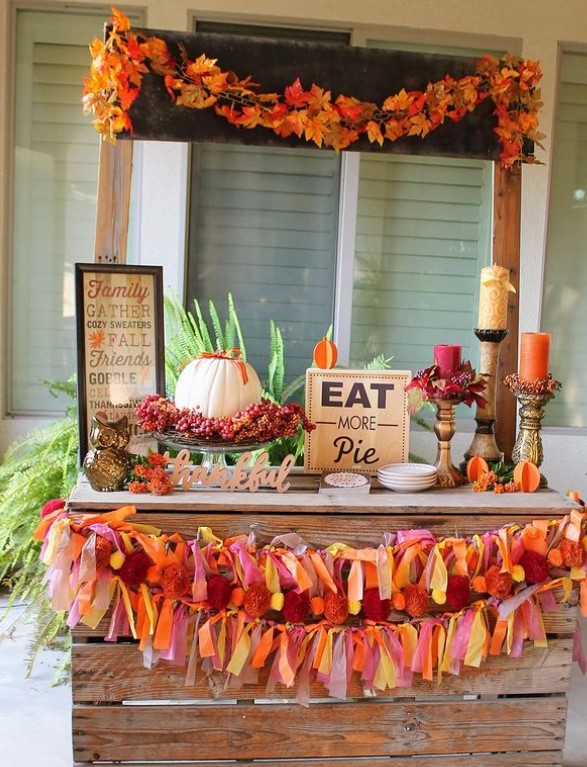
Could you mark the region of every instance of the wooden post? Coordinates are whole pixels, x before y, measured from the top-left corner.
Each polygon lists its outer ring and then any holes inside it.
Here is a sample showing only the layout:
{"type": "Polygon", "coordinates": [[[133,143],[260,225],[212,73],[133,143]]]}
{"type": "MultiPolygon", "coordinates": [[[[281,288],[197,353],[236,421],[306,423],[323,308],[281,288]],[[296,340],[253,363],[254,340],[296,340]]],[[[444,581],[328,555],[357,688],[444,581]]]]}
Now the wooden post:
{"type": "Polygon", "coordinates": [[[97,211],[94,256],[94,263],[126,263],[127,239],[128,235],[130,192],[132,165],[132,141],[119,141],[115,145],[105,142],[101,143],[99,166],[97,211]]]}
{"type": "Polygon", "coordinates": [[[508,323],[509,333],[501,344],[499,363],[497,373],[496,422],[495,427],[496,439],[506,461],[510,461],[515,440],[516,426],[516,399],[505,387],[502,382],[505,375],[517,371],[519,323],[519,286],[521,207],[521,170],[519,166],[509,170],[503,170],[496,161],[494,165],[494,215],[493,238],[493,263],[510,269],[510,280],[516,289],[516,293],[509,292],[508,313],[508,323]]]}

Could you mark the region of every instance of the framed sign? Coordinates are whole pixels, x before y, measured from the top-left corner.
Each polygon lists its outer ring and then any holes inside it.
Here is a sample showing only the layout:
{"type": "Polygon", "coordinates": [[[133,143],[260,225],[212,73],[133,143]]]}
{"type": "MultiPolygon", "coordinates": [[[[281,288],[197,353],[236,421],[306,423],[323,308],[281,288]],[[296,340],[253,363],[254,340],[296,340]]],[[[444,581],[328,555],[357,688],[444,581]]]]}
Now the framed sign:
{"type": "Polygon", "coordinates": [[[410,371],[329,370],[308,369],[306,375],[306,413],[317,429],[305,435],[304,470],[309,473],[319,473],[332,470],[359,471],[366,474],[375,474],[378,467],[390,463],[407,461],[409,454],[409,430],[410,424],[405,387],[411,379],[410,371]]]}
{"type": "Polygon", "coordinates": [[[131,438],[128,447],[129,452],[145,452],[140,448],[146,437],[136,424],[135,405],[148,394],[165,393],[162,267],[84,263],[75,265],[77,346],[78,358],[78,396],[80,455],[81,462],[88,450],[88,437],[91,420],[98,413],[104,413],[107,420],[116,421],[124,416],[128,416],[131,438]]]}

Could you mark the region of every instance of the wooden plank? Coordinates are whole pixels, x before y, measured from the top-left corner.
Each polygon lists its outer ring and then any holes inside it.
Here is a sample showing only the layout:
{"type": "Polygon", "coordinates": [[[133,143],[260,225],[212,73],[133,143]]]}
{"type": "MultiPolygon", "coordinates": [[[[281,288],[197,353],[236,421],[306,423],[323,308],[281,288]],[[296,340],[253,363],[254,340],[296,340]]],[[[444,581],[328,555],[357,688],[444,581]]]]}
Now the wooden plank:
{"type": "Polygon", "coordinates": [[[254,511],[260,513],[272,512],[323,515],[328,514],[354,514],[426,517],[433,515],[486,515],[516,519],[525,515],[531,517],[559,517],[578,507],[568,498],[556,492],[547,490],[534,493],[516,493],[499,495],[494,493],[474,493],[470,487],[446,489],[433,489],[420,493],[406,494],[385,490],[374,482],[370,494],[356,494],[340,492],[317,493],[317,477],[311,485],[306,475],[291,475],[291,489],[283,494],[268,490],[255,493],[212,490],[175,491],[165,496],[139,496],[126,492],[100,493],[92,490],[86,481],[78,483],[69,500],[69,508],[75,511],[93,510],[100,511],[131,505],[142,511],[204,512],[213,511],[222,512],[229,508],[231,512],[254,511]]]}
{"type": "Polygon", "coordinates": [[[516,289],[516,293],[508,293],[508,324],[509,334],[500,345],[500,354],[497,375],[496,411],[498,418],[495,427],[497,444],[504,453],[505,460],[510,462],[516,435],[516,399],[502,383],[506,374],[517,372],[519,322],[519,286],[520,264],[521,210],[521,168],[515,168],[510,171],[505,171],[495,162],[494,167],[494,216],[493,239],[493,263],[510,269],[510,280],[516,289]]]}
{"type": "Polygon", "coordinates": [[[363,547],[377,545],[381,542],[383,533],[414,529],[426,529],[439,536],[465,536],[496,529],[507,523],[523,521],[530,522],[529,518],[514,515],[510,518],[469,516],[452,517],[432,516],[424,519],[407,513],[403,518],[380,515],[375,517],[356,516],[349,514],[316,516],[308,514],[299,516],[292,514],[233,514],[205,512],[198,514],[156,513],[147,512],[134,515],[132,519],[137,523],[151,524],[167,533],[178,533],[189,539],[196,537],[199,525],[209,526],[218,537],[225,538],[233,535],[254,533],[258,544],[269,543],[276,535],[288,532],[297,532],[307,544],[313,547],[327,546],[336,541],[342,541],[350,545],[363,547]]]}
{"type": "MultiPolygon", "coordinates": [[[[74,644],[72,651],[73,702],[113,702],[147,700],[239,699],[249,700],[259,698],[295,699],[296,689],[279,685],[274,694],[266,693],[268,670],[262,672],[258,683],[237,689],[226,689],[225,677],[219,674],[209,679],[200,671],[195,685],[185,686],[186,669],[161,660],[151,669],[144,668],[142,654],[136,644],[74,644]]],[[[477,669],[463,667],[460,676],[444,675],[441,683],[427,682],[416,676],[410,688],[399,688],[377,695],[378,698],[404,699],[422,696],[489,695],[507,695],[516,690],[523,690],[525,695],[537,694],[564,693],[568,689],[572,663],[572,638],[550,640],[548,649],[526,646],[521,657],[492,656],[477,669]]],[[[356,674],[346,693],[348,698],[358,698],[366,696],[356,674]]],[[[321,683],[313,683],[310,693],[312,698],[325,698],[328,694],[321,683]]]]}
{"type": "Polygon", "coordinates": [[[114,145],[102,140],[100,151],[94,261],[98,263],[114,263],[121,264],[126,262],[126,258],[132,164],[132,142],[118,142],[114,145]]]}
{"type": "Polygon", "coordinates": [[[397,755],[401,756],[481,752],[561,750],[563,744],[567,703],[563,696],[551,697],[465,701],[453,704],[444,702],[423,703],[416,701],[392,703],[373,701],[332,704],[317,703],[308,708],[284,704],[257,705],[246,703],[239,705],[214,704],[201,706],[183,705],[73,706],[73,754],[78,761],[109,760],[192,759],[197,752],[199,759],[215,759],[220,752],[225,759],[262,759],[276,752],[311,758],[397,755]]]}
{"type": "MultiPolygon", "coordinates": [[[[379,765],[390,767],[467,767],[562,767],[562,751],[552,751],[523,753],[519,752],[494,754],[456,754],[448,757],[436,756],[425,761],[416,757],[399,758],[391,757],[376,757],[344,759],[310,759],[299,760],[286,757],[282,759],[273,757],[270,762],[261,762],[238,758],[238,767],[275,767],[279,765],[286,767],[368,767],[379,765]]],[[[229,767],[233,763],[225,761],[190,761],[181,763],[181,767],[229,767]]],[[[131,767],[154,767],[152,762],[133,762],[131,767]]],[[[176,762],[158,762],[156,767],[178,767],[176,762]]],[[[87,767],[87,762],[76,762],[74,767],[87,767]]],[[[119,763],[124,767],[124,763],[119,763]]]]}
{"type": "MultiPolygon", "coordinates": [[[[577,622],[577,607],[569,604],[559,604],[555,611],[550,612],[543,614],[543,622],[547,636],[553,637],[560,636],[564,637],[573,635],[575,631],[577,622]]],[[[73,641],[84,642],[88,640],[103,640],[108,633],[109,621],[108,613],[94,630],[82,624],[80,624],[72,630],[73,641]]],[[[127,637],[121,636],[121,640],[131,640],[130,634],[127,637]]]]}
{"type": "MultiPolygon", "coordinates": [[[[439,55],[340,45],[206,33],[190,34],[183,32],[156,31],[179,61],[178,44],[184,46],[190,57],[205,55],[218,60],[218,66],[243,78],[249,75],[258,83],[260,93],[281,93],[299,77],[304,88],[309,89],[314,84],[332,93],[333,102],[340,93],[381,105],[387,97],[405,90],[426,89],[428,83],[442,80],[448,74],[456,78],[474,73],[475,58],[439,55]]],[[[173,106],[161,77],[148,74],[144,77],[142,88],[129,113],[133,123],[133,139],[180,141],[206,141],[235,144],[310,147],[314,145],[294,136],[285,139],[264,128],[237,129],[210,109],[190,109],[173,106]]],[[[492,101],[488,99],[456,125],[449,120],[427,136],[425,141],[408,137],[392,142],[386,141],[382,147],[371,144],[364,135],[348,149],[355,151],[368,151],[465,157],[496,160],[499,155],[492,101]]],[[[140,30],[150,36],[154,30],[140,30]]]]}

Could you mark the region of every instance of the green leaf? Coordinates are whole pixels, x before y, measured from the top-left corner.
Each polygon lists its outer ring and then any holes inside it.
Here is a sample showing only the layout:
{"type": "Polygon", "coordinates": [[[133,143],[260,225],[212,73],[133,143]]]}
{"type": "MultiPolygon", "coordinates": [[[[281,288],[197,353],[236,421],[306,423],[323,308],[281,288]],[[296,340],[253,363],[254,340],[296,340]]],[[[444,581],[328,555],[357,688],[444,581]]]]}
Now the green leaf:
{"type": "Polygon", "coordinates": [[[226,351],[228,347],[225,341],[224,335],[218,313],[212,300],[209,300],[208,306],[216,342],[216,350],[221,351],[226,351]]]}
{"type": "Polygon", "coordinates": [[[197,325],[200,335],[202,339],[203,351],[212,353],[217,350],[213,346],[207,325],[202,313],[200,305],[196,298],[194,300],[194,305],[198,322],[197,325]]]}
{"type": "Polygon", "coordinates": [[[234,325],[238,341],[238,347],[240,350],[242,359],[246,361],[247,357],[245,344],[239,320],[236,311],[233,299],[232,294],[228,292],[228,303],[229,317],[234,325]]]}

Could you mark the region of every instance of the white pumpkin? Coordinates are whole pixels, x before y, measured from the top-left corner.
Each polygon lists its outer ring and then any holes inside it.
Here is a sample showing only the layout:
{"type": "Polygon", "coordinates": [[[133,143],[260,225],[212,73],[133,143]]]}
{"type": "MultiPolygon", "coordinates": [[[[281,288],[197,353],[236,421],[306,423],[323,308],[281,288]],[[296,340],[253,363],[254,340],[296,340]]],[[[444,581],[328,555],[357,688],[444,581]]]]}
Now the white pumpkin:
{"type": "Polygon", "coordinates": [[[198,409],[206,417],[231,417],[251,404],[258,402],[261,398],[261,384],[253,367],[240,358],[232,357],[225,353],[219,355],[202,357],[190,362],[181,373],[176,384],[175,397],[175,405],[179,408],[198,409]]]}

